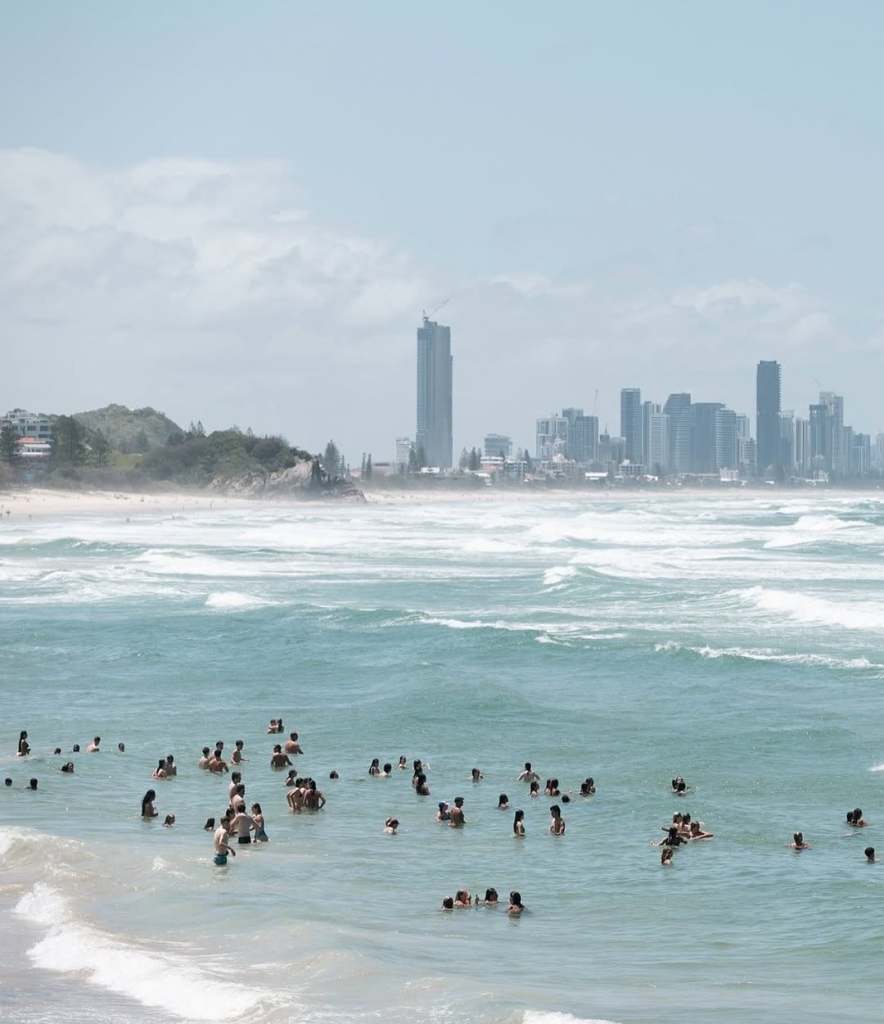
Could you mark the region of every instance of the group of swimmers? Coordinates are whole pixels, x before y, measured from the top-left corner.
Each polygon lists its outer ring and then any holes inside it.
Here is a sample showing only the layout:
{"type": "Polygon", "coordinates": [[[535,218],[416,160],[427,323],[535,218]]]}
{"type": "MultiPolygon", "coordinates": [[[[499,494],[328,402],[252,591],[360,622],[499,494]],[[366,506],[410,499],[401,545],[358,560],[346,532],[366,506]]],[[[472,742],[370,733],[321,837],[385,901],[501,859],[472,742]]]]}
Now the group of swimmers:
{"type": "MultiPolygon", "coordinates": [[[[262,806],[256,802],[247,809],[241,771],[230,772],[228,806],[216,826],[215,818],[209,818],[203,828],[213,833],[214,862],[222,866],[234,852],[231,842],[241,845],[268,842],[262,806]]],[[[292,813],[321,810],[327,801],[313,778],[297,776],[290,757],[303,754],[298,732],[290,732],[284,743],[274,745],[269,764],[274,771],[289,768],[285,781],[287,805],[292,813]]],[[[671,866],[676,849],[685,844],[715,838],[700,821],[694,821],[689,813],[675,813],[670,824],[663,825],[664,837],[653,844],[661,849],[661,865],[671,866]]],[[[576,791],[562,791],[557,777],[544,780],[542,794],[569,804],[573,794],[586,798],[596,795],[595,780],[587,775],[576,791]]],[[[224,757],[224,741],[218,740],[213,747],[204,746],[196,767],[215,775],[231,771],[224,757]]],[[[434,820],[460,829],[467,823],[462,795],[450,801],[439,801],[434,820]]],[[[497,891],[488,889],[484,900],[464,890],[442,900],[443,911],[472,906],[498,906],[497,891]]],[[[430,766],[417,758],[412,763],[411,785],[418,796],[430,796],[427,774],[430,766]]],[[[165,781],[178,775],[174,756],[170,754],[158,759],[151,778],[165,781]]],[[[516,781],[529,784],[528,797],[535,798],[541,795],[540,776],[527,761],[516,781]]],[[[567,826],[558,803],[550,805],[549,833],[564,837],[567,826]]],[[[141,801],[141,817],[147,821],[158,817],[155,789],[148,789],[141,801]]],[[[374,757],[369,764],[368,775],[375,778],[390,778],[394,773],[393,764],[374,757]]],[[[524,809],[514,809],[512,832],[520,840],[526,836],[524,809]]],[[[230,754],[230,762],[237,767],[247,761],[244,740],[237,739],[230,754]]],[[[860,808],[854,808],[846,813],[847,824],[854,829],[868,826],[860,808]]],[[[682,776],[677,776],[670,781],[673,794],[682,798],[692,791],[682,776]]],[[[26,758],[31,752],[27,730],[20,731],[16,755],[26,758]]],[[[507,913],[516,916],[524,910],[519,892],[512,892],[507,913]]],[[[801,832],[795,832],[788,847],[796,851],[811,849],[801,832]]],[[[384,833],[397,835],[400,822],[395,816],[385,818],[384,833]]],[[[277,734],[284,731],[282,718],[270,721],[266,733],[277,734]]],[[[496,809],[508,812],[511,808],[508,794],[500,793],[496,809]]],[[[94,753],[101,751],[101,737],[95,736],[84,751],[94,753]]],[[[475,785],[485,778],[480,768],[473,768],[469,776],[475,785]]],[[[74,774],[74,762],[68,760],[60,768],[61,773],[74,774]]],[[[395,770],[407,771],[409,767],[406,757],[401,755],[395,770]]],[[[875,848],[867,847],[864,852],[867,862],[875,863],[875,848]]],[[[167,828],[175,825],[175,814],[166,814],[163,823],[167,828]]],[[[38,780],[32,777],[26,788],[37,790],[38,780]]],[[[338,771],[330,771],[329,780],[339,780],[338,771]]],[[[125,743],[117,744],[118,752],[125,752],[125,743]]],[[[14,781],[8,777],[3,781],[8,788],[14,781]]],[[[80,744],[73,744],[73,752],[80,753],[80,744]]],[[[53,754],[61,755],[61,748],[56,747],[53,754]]]]}
{"type": "MultiPolygon", "coordinates": [[[[497,908],[500,904],[497,891],[494,887],[486,889],[484,900],[478,895],[472,897],[468,890],[459,890],[454,897],[447,897],[442,900],[441,910],[446,912],[458,909],[475,908],[482,906],[489,908],[497,908]]],[[[518,891],[511,891],[506,912],[509,916],[520,916],[526,909],[518,891]]]]}

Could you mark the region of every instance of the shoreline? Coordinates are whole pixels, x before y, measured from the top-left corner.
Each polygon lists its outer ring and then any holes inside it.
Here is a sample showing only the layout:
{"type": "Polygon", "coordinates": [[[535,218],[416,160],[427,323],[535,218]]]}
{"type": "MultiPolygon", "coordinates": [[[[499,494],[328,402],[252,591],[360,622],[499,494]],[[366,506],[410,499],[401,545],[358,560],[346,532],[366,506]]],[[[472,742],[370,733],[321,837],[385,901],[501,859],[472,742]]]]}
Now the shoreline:
{"type": "MultiPolygon", "coordinates": [[[[0,522],[21,523],[24,518],[29,520],[84,515],[103,515],[117,511],[128,516],[152,514],[168,515],[229,509],[242,510],[256,507],[304,508],[352,505],[345,499],[311,498],[250,498],[198,491],[174,491],[142,492],[94,490],[59,490],[48,488],[18,488],[0,492],[0,522]]],[[[851,489],[828,488],[819,490],[778,488],[767,490],[759,488],[726,490],[688,489],[654,491],[645,489],[581,490],[557,489],[508,489],[486,488],[473,490],[366,490],[364,494],[368,506],[398,506],[543,502],[584,502],[588,508],[609,503],[656,500],[660,502],[705,499],[715,500],[728,499],[750,500],[762,498],[777,501],[796,499],[804,503],[826,500],[856,499],[859,493],[851,489]]],[[[874,498],[877,492],[865,492],[864,497],[874,498]]],[[[877,500],[884,501],[883,493],[877,500]]]]}

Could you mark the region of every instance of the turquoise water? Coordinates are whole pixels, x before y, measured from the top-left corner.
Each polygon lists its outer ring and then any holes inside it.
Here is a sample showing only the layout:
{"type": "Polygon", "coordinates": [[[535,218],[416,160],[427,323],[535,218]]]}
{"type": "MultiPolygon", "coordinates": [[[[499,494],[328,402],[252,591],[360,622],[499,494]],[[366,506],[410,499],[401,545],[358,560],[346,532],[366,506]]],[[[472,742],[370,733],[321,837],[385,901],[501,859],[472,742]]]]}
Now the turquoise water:
{"type": "Polygon", "coordinates": [[[884,865],[865,865],[862,849],[884,832],[884,502],[865,496],[773,494],[417,502],[205,510],[174,516],[112,514],[3,523],[0,534],[1,769],[15,784],[0,790],[0,1017],[14,1021],[71,1021],[450,1022],[561,1024],[573,1018],[623,1023],[701,1021],[879,1021],[884,865]],[[226,806],[227,781],[195,769],[201,746],[245,739],[247,800],[262,802],[271,841],[216,869],[202,822],[226,806]],[[283,776],[270,770],[266,721],[279,715],[302,736],[300,771],[317,778],[329,801],[321,814],[293,816],[286,809],[283,776]],[[566,837],[547,833],[549,798],[531,799],[514,778],[526,758],[568,790],[594,775],[599,793],[564,806],[566,837]],[[716,839],[680,850],[667,871],[650,845],[675,810],[690,810],[716,839]],[[520,890],[529,911],[517,921],[491,909],[440,913],[442,896],[489,887],[520,890]],[[396,762],[400,754],[430,761],[431,798],[416,797],[405,773],[369,780],[370,758],[396,762]],[[459,832],[434,822],[435,801],[464,795],[467,827],[459,832]],[[154,785],[160,814],[176,813],[174,830],[139,820],[140,798],[154,785]],[[512,838],[512,815],[495,810],[500,791],[526,810],[527,839],[512,838]],[[178,778],[154,784],[149,777],[157,758],[169,752],[180,765],[178,778]],[[28,728],[34,753],[24,764],[12,755],[19,729],[28,728]],[[845,811],[860,806],[872,827],[847,835],[845,811]],[[786,844],[800,828],[814,848],[796,856],[786,844]],[[102,754],[69,755],[96,734],[102,736],[102,754]],[[670,794],[675,773],[694,787],[687,800],[670,794]],[[382,834],[391,813],[403,823],[397,837],[382,834]],[[73,778],[57,770],[71,756],[77,764],[73,778]]]}

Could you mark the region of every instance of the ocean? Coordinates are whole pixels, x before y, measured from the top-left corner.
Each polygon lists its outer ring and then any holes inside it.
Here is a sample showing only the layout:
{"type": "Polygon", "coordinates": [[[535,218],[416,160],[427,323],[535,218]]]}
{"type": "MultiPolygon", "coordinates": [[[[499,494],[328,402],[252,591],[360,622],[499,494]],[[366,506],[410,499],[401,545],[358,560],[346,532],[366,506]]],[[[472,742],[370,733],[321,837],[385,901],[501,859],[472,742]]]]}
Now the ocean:
{"type": "Polygon", "coordinates": [[[5,1022],[173,1022],[507,1024],[742,1022],[880,1021],[884,825],[884,500],[863,494],[771,492],[591,494],[255,506],[160,514],[149,510],[10,520],[0,523],[0,774],[14,781],[0,792],[0,1017],[5,1022]],[[246,799],[262,803],[270,839],[217,868],[203,822],[225,809],[228,780],[196,769],[201,747],[244,739],[246,799]],[[329,802],[316,815],[288,813],[282,773],[270,771],[267,720],[279,717],[302,738],[298,773],[315,777],[329,802]],[[548,833],[550,797],[531,798],[516,777],[526,759],[568,791],[592,775],[598,793],[563,804],[566,836],[548,833]],[[653,845],[675,811],[690,811],[716,838],[678,850],[668,870],[653,845]],[[527,912],[514,920],[501,907],[440,912],[442,897],[489,887],[521,893],[527,912]],[[370,779],[370,759],[396,763],[400,755],[428,761],[431,797],[416,796],[407,771],[370,779]],[[436,802],[465,798],[466,827],[458,831],[434,821],[436,802]],[[160,815],[175,813],[175,827],[140,820],[140,797],[153,786],[160,815]],[[526,839],[513,839],[512,813],[496,810],[500,792],[525,811],[526,839]],[[171,752],[180,768],[176,779],[151,781],[157,759],[171,752]],[[25,761],[14,756],[20,729],[28,730],[33,753],[25,761]],[[845,813],[861,807],[871,827],[847,829],[845,813]],[[882,864],[866,864],[862,849],[879,841],[882,864]],[[799,854],[787,848],[797,829],[813,847],[799,854]],[[96,734],[103,752],[70,754],[96,734]],[[692,787],[684,799],[671,793],[676,774],[692,787]],[[401,819],[399,835],[383,834],[390,814],[401,819]]]}

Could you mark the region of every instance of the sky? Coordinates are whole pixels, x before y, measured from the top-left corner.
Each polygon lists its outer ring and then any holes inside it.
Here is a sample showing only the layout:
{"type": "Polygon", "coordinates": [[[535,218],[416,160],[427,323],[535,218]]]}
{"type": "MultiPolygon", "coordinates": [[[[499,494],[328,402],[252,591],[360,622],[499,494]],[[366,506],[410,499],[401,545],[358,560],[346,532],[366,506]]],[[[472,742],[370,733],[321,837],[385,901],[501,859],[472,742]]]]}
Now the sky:
{"type": "Polygon", "coordinates": [[[532,449],[535,417],[579,405],[617,433],[620,387],[640,386],[643,398],[661,402],[677,390],[754,415],[754,364],[763,357],[783,363],[783,405],[803,415],[820,388],[845,395],[845,421],[866,433],[883,429],[884,313],[881,248],[884,235],[884,5],[876,3],[724,3],[459,2],[208,2],[132,4],[30,0],[5,6],[0,58],[0,406],[68,413],[113,403],[160,408],[178,422],[285,433],[291,443],[316,451],[333,437],[353,464],[370,450],[376,462],[392,458],[395,437],[415,434],[415,331],[424,309],[453,329],[455,450],[497,431],[532,449]]]}

